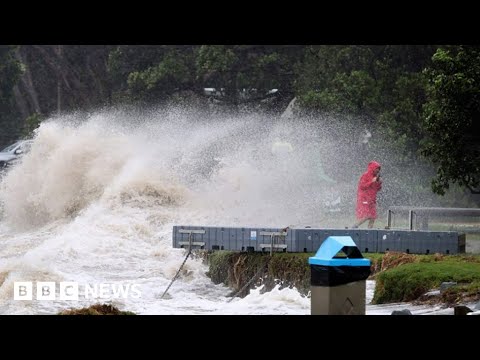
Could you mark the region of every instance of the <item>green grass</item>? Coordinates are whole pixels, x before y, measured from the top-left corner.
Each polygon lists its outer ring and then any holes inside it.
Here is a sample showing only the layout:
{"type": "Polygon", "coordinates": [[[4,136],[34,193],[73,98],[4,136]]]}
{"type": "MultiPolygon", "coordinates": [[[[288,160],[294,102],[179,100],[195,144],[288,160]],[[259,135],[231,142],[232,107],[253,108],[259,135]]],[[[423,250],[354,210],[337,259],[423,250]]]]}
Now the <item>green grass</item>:
{"type": "Polygon", "coordinates": [[[459,256],[461,255],[443,256],[440,260],[434,256],[418,255],[415,262],[401,265],[395,268],[378,273],[376,277],[376,287],[372,303],[376,304],[396,302],[411,301],[415,300],[431,289],[438,288],[442,282],[453,281],[460,284],[469,285],[468,290],[471,294],[480,293],[480,256],[459,256]]]}
{"type": "MultiPolygon", "coordinates": [[[[442,255],[438,254],[424,255],[409,255],[401,253],[388,253],[388,259],[382,253],[363,253],[364,257],[370,259],[372,264],[372,275],[376,280],[376,287],[372,303],[376,304],[409,301],[416,300],[429,290],[439,287],[442,282],[455,281],[459,285],[448,289],[442,296],[443,302],[454,302],[465,296],[480,297],[480,255],[442,255]],[[385,262],[384,270],[382,272],[382,262],[385,262]]],[[[306,295],[310,289],[310,267],[307,260],[315,253],[275,253],[271,259],[268,253],[244,253],[225,251],[216,251],[207,255],[209,266],[208,276],[216,283],[223,283],[234,290],[240,290],[251,278],[260,273],[259,279],[251,286],[265,285],[265,291],[271,290],[277,283],[282,287],[296,287],[301,294],[306,295]]],[[[243,296],[249,293],[247,288],[243,293],[238,295],[243,296]]]]}
{"type": "Polygon", "coordinates": [[[382,253],[362,253],[363,257],[366,258],[370,259],[372,263],[375,261],[379,261],[383,258],[384,254],[382,253]]]}
{"type": "Polygon", "coordinates": [[[446,303],[455,303],[463,301],[463,299],[474,300],[478,299],[480,292],[479,293],[480,285],[480,281],[475,280],[471,283],[467,284],[459,284],[447,289],[442,295],[442,301],[446,303]]]}
{"type": "MultiPolygon", "coordinates": [[[[303,294],[309,293],[310,285],[310,268],[308,264],[308,257],[315,255],[308,253],[283,253],[277,252],[272,257],[267,253],[244,253],[228,251],[216,251],[207,255],[207,261],[209,265],[209,270],[207,274],[215,284],[223,283],[235,290],[239,290],[251,279],[258,274],[258,279],[251,286],[265,284],[266,290],[270,290],[278,283],[281,287],[288,286],[294,286],[303,294]]],[[[248,288],[247,290],[239,296],[248,294],[248,288]]]]}
{"type": "MultiPolygon", "coordinates": [[[[310,290],[310,266],[307,259],[316,253],[289,253],[275,252],[272,258],[268,253],[244,253],[228,251],[216,251],[207,255],[207,261],[209,265],[209,270],[207,274],[215,284],[223,283],[235,290],[239,290],[254,276],[260,273],[259,279],[252,284],[257,286],[261,284],[265,285],[265,290],[270,290],[276,285],[280,285],[280,288],[287,287],[296,287],[301,294],[306,295],[310,290]]],[[[381,258],[381,254],[367,254],[373,258],[381,258]]],[[[248,294],[248,290],[239,296],[248,294]]]]}

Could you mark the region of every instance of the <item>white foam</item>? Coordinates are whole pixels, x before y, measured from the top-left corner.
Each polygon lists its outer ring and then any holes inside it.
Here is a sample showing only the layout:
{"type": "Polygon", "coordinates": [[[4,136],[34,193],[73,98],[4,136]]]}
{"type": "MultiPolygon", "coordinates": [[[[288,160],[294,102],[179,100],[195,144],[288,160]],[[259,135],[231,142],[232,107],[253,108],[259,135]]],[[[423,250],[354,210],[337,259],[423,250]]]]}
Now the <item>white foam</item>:
{"type": "MultiPolygon", "coordinates": [[[[185,252],[181,249],[172,249],[172,227],[177,224],[215,226],[285,226],[299,223],[347,226],[353,220],[353,205],[342,213],[329,218],[318,197],[327,187],[318,176],[320,164],[335,164],[335,173],[328,174],[342,181],[348,178],[354,179],[345,198],[353,203],[357,174],[355,169],[340,166],[342,157],[348,156],[347,148],[340,152],[336,142],[306,122],[279,123],[257,115],[237,118],[198,119],[194,116],[175,111],[152,113],[148,117],[139,118],[117,111],[86,115],[74,115],[42,123],[30,153],[0,181],[0,202],[3,208],[0,229],[0,314],[54,313],[66,308],[87,305],[93,301],[74,302],[62,301],[13,301],[13,285],[14,281],[75,281],[81,283],[100,283],[139,284],[143,293],[140,299],[128,299],[114,302],[124,309],[144,314],[310,314],[310,300],[294,289],[276,289],[264,294],[258,288],[243,299],[228,300],[229,289],[223,285],[214,285],[206,275],[208,268],[200,259],[189,259],[178,279],[171,287],[166,298],[160,297],[184,260],[185,252]],[[271,144],[280,134],[287,136],[295,149],[285,166],[284,159],[272,158],[271,144]]],[[[370,282],[366,297],[371,299],[373,292],[370,282]]],[[[369,306],[367,312],[376,313],[375,307],[369,306]]]]}

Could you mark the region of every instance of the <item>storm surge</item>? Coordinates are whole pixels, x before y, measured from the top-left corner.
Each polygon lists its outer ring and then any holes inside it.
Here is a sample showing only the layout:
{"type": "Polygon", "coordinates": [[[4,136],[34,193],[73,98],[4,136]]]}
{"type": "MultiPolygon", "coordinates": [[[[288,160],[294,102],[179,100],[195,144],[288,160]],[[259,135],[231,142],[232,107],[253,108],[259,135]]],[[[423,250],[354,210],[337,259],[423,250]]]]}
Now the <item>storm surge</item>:
{"type": "Polygon", "coordinates": [[[271,314],[308,314],[310,301],[293,289],[276,289],[266,295],[254,290],[248,297],[227,303],[230,290],[222,285],[214,285],[206,275],[207,267],[198,258],[187,261],[178,279],[169,291],[169,299],[159,299],[184,259],[184,250],[172,248],[172,227],[179,224],[213,226],[297,226],[344,227],[353,223],[356,182],[366,165],[355,158],[358,153],[358,134],[350,129],[332,132],[331,126],[304,119],[283,120],[258,114],[238,116],[210,115],[179,109],[168,109],[134,114],[128,111],[110,110],[89,114],[79,113],[53,118],[43,122],[35,134],[31,151],[23,156],[20,162],[2,176],[0,186],[0,314],[24,314],[55,313],[66,308],[85,306],[99,301],[80,295],[78,302],[60,298],[58,283],[65,282],[93,285],[103,283],[135,286],[141,293],[140,297],[121,297],[110,300],[121,308],[143,314],[271,314]],[[55,282],[57,295],[51,300],[24,300],[13,300],[14,284],[20,282],[32,282],[34,292],[37,282],[55,282]],[[279,143],[289,143],[287,152],[279,152],[274,150],[279,143]]]}

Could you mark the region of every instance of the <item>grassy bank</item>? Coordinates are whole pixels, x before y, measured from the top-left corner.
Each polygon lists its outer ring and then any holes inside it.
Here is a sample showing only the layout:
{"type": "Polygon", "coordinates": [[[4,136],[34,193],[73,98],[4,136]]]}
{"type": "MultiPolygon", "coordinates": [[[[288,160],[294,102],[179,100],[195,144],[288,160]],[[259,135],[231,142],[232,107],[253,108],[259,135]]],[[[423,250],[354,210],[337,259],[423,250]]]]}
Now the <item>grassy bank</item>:
{"type": "MultiPolygon", "coordinates": [[[[432,301],[421,297],[428,291],[439,287],[442,282],[457,282],[458,286],[453,286],[435,300],[453,304],[467,300],[471,301],[480,300],[480,255],[416,255],[401,253],[390,252],[385,254],[362,254],[371,260],[371,278],[376,280],[376,286],[373,300],[374,304],[408,301],[432,301]]],[[[302,295],[307,295],[310,289],[310,268],[307,258],[315,254],[303,253],[277,253],[271,258],[269,254],[255,253],[243,253],[224,251],[217,251],[212,253],[208,253],[205,257],[209,265],[208,275],[214,283],[223,283],[231,288],[235,294],[240,290],[257,274],[257,279],[237,296],[244,296],[248,294],[250,287],[264,285],[264,291],[270,291],[277,283],[282,287],[295,287],[302,295]]]]}
{"type": "Polygon", "coordinates": [[[457,285],[449,289],[441,294],[440,301],[448,303],[456,303],[469,300],[480,300],[480,256],[476,255],[452,255],[448,256],[436,255],[431,256],[423,255],[410,255],[411,259],[407,262],[386,271],[381,271],[375,276],[376,282],[376,286],[372,303],[377,304],[391,302],[422,300],[422,295],[432,289],[438,288],[442,282],[457,282],[457,285]]]}
{"type": "MultiPolygon", "coordinates": [[[[244,253],[225,251],[218,251],[207,254],[206,258],[209,265],[209,270],[207,274],[215,284],[223,283],[234,290],[236,292],[242,289],[247,282],[257,275],[257,279],[252,283],[252,287],[257,286],[264,285],[264,291],[270,291],[277,283],[281,287],[296,287],[300,293],[306,295],[310,289],[310,269],[308,265],[308,257],[313,255],[301,253],[297,254],[283,253],[278,253],[271,257],[269,254],[257,253],[244,253]]],[[[248,294],[249,287],[237,295],[244,296],[248,294]]]]}

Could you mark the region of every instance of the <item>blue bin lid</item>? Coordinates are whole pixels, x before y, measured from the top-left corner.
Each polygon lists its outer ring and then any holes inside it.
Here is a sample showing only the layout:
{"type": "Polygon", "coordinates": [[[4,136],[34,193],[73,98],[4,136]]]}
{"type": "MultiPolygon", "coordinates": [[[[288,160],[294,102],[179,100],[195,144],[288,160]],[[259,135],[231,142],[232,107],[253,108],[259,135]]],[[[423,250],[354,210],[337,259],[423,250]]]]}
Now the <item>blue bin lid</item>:
{"type": "Polygon", "coordinates": [[[312,265],[337,266],[370,266],[370,260],[363,258],[354,241],[350,236],[330,236],[321,245],[314,257],[309,257],[309,264],[312,265]],[[355,247],[355,251],[348,251],[357,255],[353,258],[349,257],[341,258],[334,258],[339,251],[351,250],[355,247]]]}

